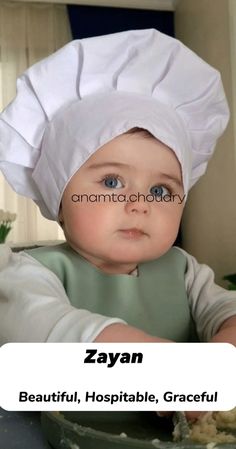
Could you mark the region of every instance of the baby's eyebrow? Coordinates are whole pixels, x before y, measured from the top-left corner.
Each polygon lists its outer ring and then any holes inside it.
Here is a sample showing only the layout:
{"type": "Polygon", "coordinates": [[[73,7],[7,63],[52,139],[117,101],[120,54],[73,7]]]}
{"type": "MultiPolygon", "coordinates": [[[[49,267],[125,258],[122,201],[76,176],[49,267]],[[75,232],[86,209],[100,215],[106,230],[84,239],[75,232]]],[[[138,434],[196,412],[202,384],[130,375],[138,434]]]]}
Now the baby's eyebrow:
{"type": "Polygon", "coordinates": [[[114,162],[102,162],[100,163],[96,163],[92,164],[87,167],[89,169],[103,168],[106,167],[113,166],[121,168],[123,167],[131,169],[132,167],[129,165],[124,163],[114,162]]]}
{"type": "Polygon", "coordinates": [[[183,186],[182,180],[178,177],[172,174],[162,173],[159,174],[160,178],[166,179],[170,181],[172,181],[177,185],[182,188],[183,186]]]}

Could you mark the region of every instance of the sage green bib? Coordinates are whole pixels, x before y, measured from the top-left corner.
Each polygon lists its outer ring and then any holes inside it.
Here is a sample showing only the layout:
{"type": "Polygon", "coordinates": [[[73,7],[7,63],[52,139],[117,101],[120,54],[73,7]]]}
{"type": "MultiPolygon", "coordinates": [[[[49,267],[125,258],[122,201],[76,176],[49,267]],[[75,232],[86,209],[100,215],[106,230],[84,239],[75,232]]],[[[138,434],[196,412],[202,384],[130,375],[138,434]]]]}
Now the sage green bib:
{"type": "Polygon", "coordinates": [[[158,259],[139,264],[139,273],[137,277],[126,274],[108,274],[103,272],[72,249],[66,242],[56,246],[26,250],[25,252],[37,260],[54,273],[61,281],[72,305],[77,308],[84,309],[110,317],[117,317],[125,320],[128,324],[143,330],[149,334],[173,340],[177,342],[197,341],[196,333],[191,316],[185,287],[184,278],[186,267],[186,258],[178,249],[172,248],[164,255],[158,259]]]}

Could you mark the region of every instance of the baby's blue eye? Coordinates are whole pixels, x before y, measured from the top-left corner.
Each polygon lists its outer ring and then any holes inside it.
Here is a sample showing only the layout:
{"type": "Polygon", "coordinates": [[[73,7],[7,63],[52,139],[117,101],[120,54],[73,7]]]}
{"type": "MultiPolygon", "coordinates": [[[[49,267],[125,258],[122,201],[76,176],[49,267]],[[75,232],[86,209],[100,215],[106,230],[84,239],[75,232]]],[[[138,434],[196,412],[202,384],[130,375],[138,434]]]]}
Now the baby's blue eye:
{"type": "MultiPolygon", "coordinates": [[[[120,182],[117,177],[113,176],[109,176],[104,179],[104,180],[106,187],[113,188],[117,187],[117,185],[120,182]]],[[[121,187],[121,185],[118,186],[118,187],[121,187]]]]}
{"type": "Polygon", "coordinates": [[[150,190],[150,191],[154,196],[161,197],[167,194],[170,194],[170,191],[165,187],[161,185],[159,186],[153,186],[150,190]]]}

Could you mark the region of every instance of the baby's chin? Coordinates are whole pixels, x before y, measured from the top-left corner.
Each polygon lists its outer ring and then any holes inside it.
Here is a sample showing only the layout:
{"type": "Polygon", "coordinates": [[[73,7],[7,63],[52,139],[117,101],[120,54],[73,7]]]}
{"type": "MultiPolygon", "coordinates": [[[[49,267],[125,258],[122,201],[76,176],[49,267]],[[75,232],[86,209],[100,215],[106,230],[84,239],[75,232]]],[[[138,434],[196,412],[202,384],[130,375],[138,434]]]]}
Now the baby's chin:
{"type": "Polygon", "coordinates": [[[136,266],[141,263],[157,259],[167,252],[171,246],[169,243],[164,245],[158,245],[154,246],[152,242],[146,242],[141,244],[137,242],[133,241],[117,242],[105,243],[102,246],[98,245],[91,245],[88,247],[84,248],[83,245],[78,245],[77,242],[67,241],[73,249],[89,260],[93,261],[97,261],[107,263],[113,265],[125,265],[132,264],[136,266]]]}
{"type": "Polygon", "coordinates": [[[110,246],[108,253],[110,256],[117,260],[121,260],[128,261],[128,259],[131,261],[135,261],[139,262],[151,260],[158,258],[164,254],[170,249],[172,245],[172,241],[160,242],[159,243],[152,241],[137,242],[133,241],[127,241],[125,242],[119,242],[119,244],[115,244],[110,246]]]}
{"type": "Polygon", "coordinates": [[[146,251],[140,251],[136,249],[137,250],[131,250],[128,252],[120,251],[120,250],[115,252],[115,251],[110,252],[107,254],[103,254],[103,258],[111,263],[116,264],[114,263],[121,264],[134,264],[138,265],[138,264],[156,259],[161,256],[160,252],[146,251]]]}

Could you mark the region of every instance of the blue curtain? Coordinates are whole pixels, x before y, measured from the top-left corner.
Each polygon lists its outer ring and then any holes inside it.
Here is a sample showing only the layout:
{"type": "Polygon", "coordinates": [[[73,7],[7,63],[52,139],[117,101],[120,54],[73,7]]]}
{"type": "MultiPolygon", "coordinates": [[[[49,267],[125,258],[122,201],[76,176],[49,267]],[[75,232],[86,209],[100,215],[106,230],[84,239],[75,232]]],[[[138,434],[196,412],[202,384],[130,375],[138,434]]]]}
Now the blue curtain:
{"type": "Polygon", "coordinates": [[[155,28],[160,31],[171,36],[174,36],[174,13],[171,11],[161,11],[140,9],[104,7],[73,5],[67,5],[73,39],[78,39],[100,35],[102,35],[134,29],[138,29],[155,28]]]}

